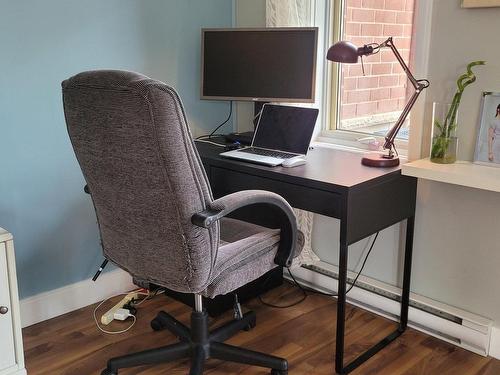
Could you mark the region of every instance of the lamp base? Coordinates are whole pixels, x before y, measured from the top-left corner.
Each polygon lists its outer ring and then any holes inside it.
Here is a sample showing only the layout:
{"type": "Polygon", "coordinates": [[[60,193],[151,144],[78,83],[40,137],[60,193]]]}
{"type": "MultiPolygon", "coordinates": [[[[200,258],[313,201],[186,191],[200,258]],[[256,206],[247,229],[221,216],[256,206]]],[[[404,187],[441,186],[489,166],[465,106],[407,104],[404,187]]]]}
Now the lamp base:
{"type": "Polygon", "coordinates": [[[395,156],[390,157],[386,154],[371,153],[364,156],[361,161],[363,165],[371,167],[384,168],[396,167],[400,164],[399,157],[395,156]]]}

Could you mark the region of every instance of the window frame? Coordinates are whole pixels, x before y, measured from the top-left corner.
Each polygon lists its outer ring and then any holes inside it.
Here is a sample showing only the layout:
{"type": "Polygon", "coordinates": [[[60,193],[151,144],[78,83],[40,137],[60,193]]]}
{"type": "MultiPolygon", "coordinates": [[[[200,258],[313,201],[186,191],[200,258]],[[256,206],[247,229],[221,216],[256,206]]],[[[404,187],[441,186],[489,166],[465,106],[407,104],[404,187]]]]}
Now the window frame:
{"type": "MultiPolygon", "coordinates": [[[[382,145],[384,141],[384,136],[373,135],[368,133],[351,130],[344,130],[337,128],[340,121],[340,110],[341,89],[340,85],[341,69],[341,64],[330,62],[325,73],[324,86],[325,99],[323,103],[325,110],[325,121],[319,134],[316,140],[320,142],[332,143],[359,149],[368,149],[368,145],[363,144],[358,141],[360,138],[371,137],[375,138],[382,145]]],[[[332,1],[326,1],[325,18],[325,28],[327,31],[327,44],[325,51],[334,43],[340,41],[343,34],[344,26],[344,18],[345,0],[334,0],[332,1]]],[[[395,139],[395,145],[397,149],[402,156],[407,156],[410,148],[410,143],[415,126],[412,123],[409,140],[395,139]]],[[[420,23],[419,10],[416,6],[413,27],[418,27],[420,23]]],[[[430,14],[430,6],[428,5],[423,7],[426,14],[430,14]]],[[[418,61],[416,51],[413,52],[413,62],[418,61]]],[[[412,40],[412,49],[418,50],[417,44],[412,40]]],[[[412,110],[409,118],[414,119],[413,112],[416,110],[412,110]]],[[[415,0],[416,3],[426,3],[426,1],[421,1],[415,0]]]]}

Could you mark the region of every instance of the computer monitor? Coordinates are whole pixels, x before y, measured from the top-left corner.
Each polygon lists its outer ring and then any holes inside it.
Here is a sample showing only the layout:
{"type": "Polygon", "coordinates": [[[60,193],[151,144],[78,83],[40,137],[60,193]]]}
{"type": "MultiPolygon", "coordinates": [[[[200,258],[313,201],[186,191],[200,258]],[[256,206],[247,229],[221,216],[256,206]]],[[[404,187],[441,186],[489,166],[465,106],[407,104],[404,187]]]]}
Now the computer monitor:
{"type": "Polygon", "coordinates": [[[273,102],[314,102],[315,94],[315,80],[318,28],[278,28],[244,29],[240,28],[222,29],[202,29],[202,52],[201,99],[273,102]]]}

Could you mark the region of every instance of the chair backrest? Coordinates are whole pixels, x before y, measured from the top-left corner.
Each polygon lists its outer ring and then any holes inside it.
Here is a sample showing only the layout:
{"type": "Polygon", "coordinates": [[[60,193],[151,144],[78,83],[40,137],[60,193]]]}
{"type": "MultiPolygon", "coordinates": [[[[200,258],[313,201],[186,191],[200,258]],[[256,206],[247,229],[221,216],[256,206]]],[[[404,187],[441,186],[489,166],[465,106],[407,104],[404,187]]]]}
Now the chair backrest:
{"type": "Polygon", "coordinates": [[[133,72],[119,71],[91,71],[81,73],[62,82],[64,109],[68,131],[77,158],[90,191],[97,216],[104,254],[110,260],[125,269],[138,279],[151,282],[182,292],[198,292],[204,289],[209,279],[216,255],[219,238],[218,224],[208,230],[194,226],[191,222],[192,215],[203,210],[213,200],[208,181],[190,133],[182,104],[175,90],[163,83],[133,72]]]}

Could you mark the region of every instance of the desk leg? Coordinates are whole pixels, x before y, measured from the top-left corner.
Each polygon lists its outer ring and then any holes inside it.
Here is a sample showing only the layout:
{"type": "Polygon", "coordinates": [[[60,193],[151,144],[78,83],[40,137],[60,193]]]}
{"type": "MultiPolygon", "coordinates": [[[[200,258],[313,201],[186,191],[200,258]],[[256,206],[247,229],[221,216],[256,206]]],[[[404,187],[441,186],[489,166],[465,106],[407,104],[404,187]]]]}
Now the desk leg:
{"type": "Polygon", "coordinates": [[[345,236],[342,236],[342,230],[341,233],[339,259],[338,293],[337,302],[337,320],[336,341],[335,364],[336,372],[340,374],[343,373],[343,367],[345,329],[345,315],[346,295],[348,252],[348,245],[345,236]]]}
{"type": "Polygon", "coordinates": [[[397,329],[379,342],[360,355],[344,367],[343,362],[345,342],[344,338],[345,332],[345,313],[346,293],[347,271],[348,249],[347,243],[342,235],[342,229],[341,234],[339,262],[339,284],[338,289],[337,312],[336,350],[335,363],[335,369],[337,374],[348,374],[389,344],[402,334],[407,329],[408,318],[410,286],[413,244],[414,226],[414,217],[407,218],[404,266],[400,321],[397,329]]]}
{"type": "Polygon", "coordinates": [[[408,320],[409,302],[412,259],[413,245],[414,229],[415,217],[413,216],[407,219],[406,233],[404,267],[402,292],[401,309],[400,322],[399,331],[404,332],[407,326],[408,320]]]}

